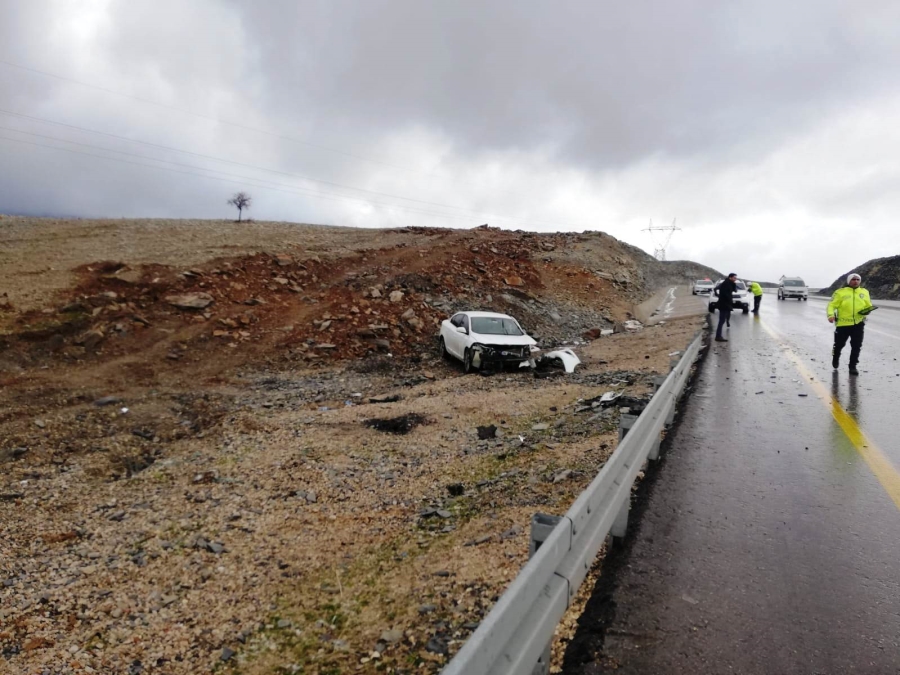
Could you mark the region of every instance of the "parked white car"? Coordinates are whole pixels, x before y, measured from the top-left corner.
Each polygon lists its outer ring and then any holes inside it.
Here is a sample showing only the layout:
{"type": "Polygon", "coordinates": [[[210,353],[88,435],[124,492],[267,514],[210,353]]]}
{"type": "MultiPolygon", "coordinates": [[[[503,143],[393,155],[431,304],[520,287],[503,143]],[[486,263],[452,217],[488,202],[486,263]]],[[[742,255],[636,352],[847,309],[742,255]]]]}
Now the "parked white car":
{"type": "Polygon", "coordinates": [[[466,311],[455,314],[450,318],[443,321],[440,328],[440,349],[443,357],[451,356],[462,361],[464,372],[468,373],[486,366],[501,368],[508,363],[520,366],[534,364],[531,356],[532,348],[537,342],[527,334],[513,317],[499,313],[475,311],[466,311]]]}
{"type": "MultiPolygon", "coordinates": [[[[743,280],[735,280],[736,292],[733,293],[732,304],[734,310],[740,309],[744,315],[749,312],[753,302],[747,286],[743,280]]],[[[716,282],[714,293],[709,298],[708,310],[712,314],[717,308],[719,287],[723,280],[716,282]]]]}
{"type": "Polygon", "coordinates": [[[703,279],[701,280],[696,280],[692,286],[692,295],[712,295],[714,288],[714,283],[708,279],[703,279]]]}

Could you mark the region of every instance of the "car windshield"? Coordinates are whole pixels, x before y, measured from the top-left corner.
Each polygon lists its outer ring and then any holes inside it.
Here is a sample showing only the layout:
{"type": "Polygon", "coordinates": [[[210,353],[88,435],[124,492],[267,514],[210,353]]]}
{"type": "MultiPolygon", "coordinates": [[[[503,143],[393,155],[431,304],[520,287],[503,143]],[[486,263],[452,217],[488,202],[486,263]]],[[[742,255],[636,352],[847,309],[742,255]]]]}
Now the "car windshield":
{"type": "Polygon", "coordinates": [[[711,281],[703,280],[699,280],[694,284],[697,286],[711,286],[713,285],[711,281]]]}
{"type": "Polygon", "coordinates": [[[805,283],[801,280],[785,280],[783,283],[784,286],[801,287],[805,286],[805,283]]]}
{"type": "Polygon", "coordinates": [[[737,290],[740,291],[746,290],[746,287],[743,281],[737,280],[735,283],[737,290]]]}
{"type": "Polygon", "coordinates": [[[472,332],[487,335],[503,335],[520,336],[525,334],[514,320],[510,318],[492,317],[471,317],[472,332]]]}

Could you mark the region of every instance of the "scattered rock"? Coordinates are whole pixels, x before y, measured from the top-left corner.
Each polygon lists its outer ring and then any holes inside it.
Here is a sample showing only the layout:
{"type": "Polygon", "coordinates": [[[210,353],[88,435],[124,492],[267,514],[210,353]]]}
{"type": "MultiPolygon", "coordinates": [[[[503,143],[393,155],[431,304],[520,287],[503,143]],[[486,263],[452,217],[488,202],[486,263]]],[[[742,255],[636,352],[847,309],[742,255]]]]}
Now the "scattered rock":
{"type": "Polygon", "coordinates": [[[492,439],[498,436],[498,429],[496,425],[477,426],[477,432],[479,440],[487,440],[492,439]]]}
{"type": "Polygon", "coordinates": [[[401,395],[388,395],[383,395],[369,397],[368,401],[371,403],[389,403],[396,402],[401,400],[401,395]]]}
{"type": "Polygon", "coordinates": [[[178,295],[166,296],[165,301],[171,305],[180,309],[203,309],[213,304],[214,299],[209,293],[201,292],[178,295]]]}
{"type": "Polygon", "coordinates": [[[86,350],[91,351],[95,350],[105,338],[105,335],[103,331],[99,329],[93,329],[83,334],[78,338],[76,340],[76,344],[82,345],[86,350]]]}
{"type": "Polygon", "coordinates": [[[447,486],[448,493],[452,496],[457,497],[463,495],[465,490],[463,483],[455,483],[447,486]]]}
{"type": "Polygon", "coordinates": [[[428,419],[425,416],[415,413],[387,419],[371,419],[363,421],[365,426],[384,432],[404,435],[408,433],[416,427],[427,423],[428,419]]]}
{"type": "Polygon", "coordinates": [[[494,537],[490,534],[485,534],[473,540],[469,541],[464,544],[466,546],[476,546],[485,543],[489,541],[494,537]]]}
{"type": "Polygon", "coordinates": [[[552,480],[553,483],[559,483],[569,478],[573,473],[573,471],[569,469],[565,469],[555,474],[552,480]]]}
{"type": "Polygon", "coordinates": [[[396,629],[383,631],[380,637],[381,641],[383,641],[391,645],[399,643],[403,638],[403,631],[396,629]]]}
{"type": "Polygon", "coordinates": [[[501,534],[500,537],[501,540],[506,540],[511,539],[517,536],[523,532],[523,527],[517,524],[512,527],[501,534]]]}
{"type": "Polygon", "coordinates": [[[432,637],[427,642],[425,646],[426,651],[441,655],[447,655],[449,652],[447,643],[445,640],[438,637],[432,637]]]}

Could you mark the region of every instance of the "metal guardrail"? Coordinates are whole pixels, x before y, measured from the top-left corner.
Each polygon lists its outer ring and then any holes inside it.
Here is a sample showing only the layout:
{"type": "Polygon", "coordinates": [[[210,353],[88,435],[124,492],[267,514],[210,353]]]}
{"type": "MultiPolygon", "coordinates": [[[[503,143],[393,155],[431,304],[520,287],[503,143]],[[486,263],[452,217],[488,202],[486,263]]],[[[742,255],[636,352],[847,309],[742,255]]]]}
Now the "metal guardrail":
{"type": "Polygon", "coordinates": [[[443,671],[441,675],[532,675],[549,672],[549,645],[556,627],[572,601],[608,534],[624,538],[627,526],[632,484],[646,459],[658,460],[661,430],[674,420],[675,407],[701,347],[702,332],[695,339],[658,389],[643,412],[635,418],[612,456],[563,517],[538,514],[532,520],[532,556],[477,629],[443,671]]]}

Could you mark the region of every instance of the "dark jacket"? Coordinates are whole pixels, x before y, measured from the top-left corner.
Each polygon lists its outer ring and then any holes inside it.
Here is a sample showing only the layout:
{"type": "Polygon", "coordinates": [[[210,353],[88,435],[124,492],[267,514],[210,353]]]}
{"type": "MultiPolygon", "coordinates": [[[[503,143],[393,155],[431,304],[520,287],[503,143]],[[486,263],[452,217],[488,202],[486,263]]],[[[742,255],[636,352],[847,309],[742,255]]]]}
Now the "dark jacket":
{"type": "Polygon", "coordinates": [[[717,292],[718,296],[717,307],[720,310],[731,311],[733,308],[733,297],[737,290],[736,283],[727,278],[719,285],[717,292]]]}

